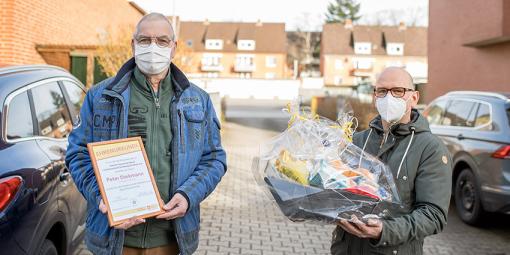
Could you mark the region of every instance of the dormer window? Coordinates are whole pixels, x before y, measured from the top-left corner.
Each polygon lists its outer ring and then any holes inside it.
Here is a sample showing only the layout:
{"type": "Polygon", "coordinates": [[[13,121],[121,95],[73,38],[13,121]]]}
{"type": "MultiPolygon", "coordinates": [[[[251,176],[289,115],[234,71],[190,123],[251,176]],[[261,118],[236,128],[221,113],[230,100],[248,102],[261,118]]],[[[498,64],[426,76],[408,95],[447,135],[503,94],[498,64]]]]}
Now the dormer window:
{"type": "Polygon", "coordinates": [[[404,51],[404,44],[402,43],[387,43],[386,48],[387,54],[390,55],[403,55],[404,51]]]}
{"type": "Polygon", "coordinates": [[[219,39],[207,39],[205,44],[205,48],[209,50],[222,50],[223,48],[223,40],[219,39]]]}
{"type": "Polygon", "coordinates": [[[355,54],[371,54],[371,43],[369,42],[356,42],[354,46],[355,54]]]}
{"type": "Polygon", "coordinates": [[[237,44],[238,50],[255,50],[255,41],[253,40],[238,40],[237,44]]]}

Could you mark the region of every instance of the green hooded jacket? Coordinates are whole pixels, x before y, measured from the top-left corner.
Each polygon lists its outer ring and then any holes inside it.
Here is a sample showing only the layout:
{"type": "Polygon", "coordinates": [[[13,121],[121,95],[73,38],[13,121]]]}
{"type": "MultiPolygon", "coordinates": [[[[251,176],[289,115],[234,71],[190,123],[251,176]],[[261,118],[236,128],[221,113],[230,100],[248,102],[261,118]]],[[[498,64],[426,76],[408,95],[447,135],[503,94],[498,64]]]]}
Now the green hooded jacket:
{"type": "Polygon", "coordinates": [[[452,175],[451,157],[447,149],[440,139],[431,133],[426,119],[415,110],[412,110],[410,123],[393,125],[384,142],[384,133],[380,115],[370,122],[369,129],[354,134],[353,143],[367,152],[377,157],[387,164],[391,170],[402,202],[399,208],[392,209],[388,217],[383,218],[383,227],[381,236],[379,240],[359,238],[346,232],[338,226],[334,231],[331,249],[331,254],[423,254],[423,244],[426,236],[439,233],[446,227],[448,210],[451,195],[452,175]]]}

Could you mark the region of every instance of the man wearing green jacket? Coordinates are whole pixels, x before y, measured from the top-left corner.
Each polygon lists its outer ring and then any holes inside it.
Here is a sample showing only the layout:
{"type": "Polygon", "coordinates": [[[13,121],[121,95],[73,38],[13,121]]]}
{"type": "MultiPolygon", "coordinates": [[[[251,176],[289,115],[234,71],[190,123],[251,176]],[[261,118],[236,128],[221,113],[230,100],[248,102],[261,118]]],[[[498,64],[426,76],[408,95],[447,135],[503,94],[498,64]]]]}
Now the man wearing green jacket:
{"type": "Polygon", "coordinates": [[[341,220],[333,233],[333,239],[331,249],[331,254],[422,254],[424,240],[426,236],[439,233],[446,227],[451,191],[452,171],[450,155],[443,143],[435,135],[431,134],[427,120],[420,113],[414,109],[419,99],[419,93],[414,88],[412,78],[403,68],[389,67],[382,72],[375,85],[374,94],[375,104],[379,114],[376,118],[371,121],[367,130],[354,134],[353,143],[372,155],[376,156],[388,165],[393,175],[402,203],[399,207],[387,212],[387,216],[379,220],[371,219],[365,223],[354,217],[349,221],[341,220]]]}

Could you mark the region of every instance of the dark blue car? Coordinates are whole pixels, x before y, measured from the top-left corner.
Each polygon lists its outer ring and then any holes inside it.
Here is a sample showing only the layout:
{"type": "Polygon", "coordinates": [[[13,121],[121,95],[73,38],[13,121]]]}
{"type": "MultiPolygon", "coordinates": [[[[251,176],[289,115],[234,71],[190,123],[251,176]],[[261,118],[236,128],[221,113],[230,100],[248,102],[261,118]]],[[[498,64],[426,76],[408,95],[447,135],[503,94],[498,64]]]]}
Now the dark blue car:
{"type": "Polygon", "coordinates": [[[0,188],[0,254],[72,254],[73,250],[82,242],[84,232],[86,203],[77,189],[65,165],[64,159],[67,146],[67,138],[74,124],[79,124],[79,111],[85,94],[83,85],[74,77],[63,69],[50,66],[20,66],[0,69],[0,188]]]}

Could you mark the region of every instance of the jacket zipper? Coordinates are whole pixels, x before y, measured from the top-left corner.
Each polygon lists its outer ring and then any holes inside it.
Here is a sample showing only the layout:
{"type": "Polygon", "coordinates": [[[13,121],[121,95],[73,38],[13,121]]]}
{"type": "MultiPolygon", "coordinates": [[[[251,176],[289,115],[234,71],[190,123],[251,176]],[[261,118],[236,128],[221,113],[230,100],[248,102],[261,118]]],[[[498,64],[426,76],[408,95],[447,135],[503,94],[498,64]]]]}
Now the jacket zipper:
{"type": "MultiPolygon", "coordinates": [[[[152,91],[153,100],[154,100],[155,109],[152,118],[151,132],[148,132],[148,134],[152,134],[155,132],[159,118],[158,119],[160,106],[159,97],[152,91]]],[[[157,151],[156,150],[155,147],[155,143],[158,139],[154,140],[154,135],[150,135],[151,148],[153,153],[151,153],[152,163],[153,161],[155,165],[159,170],[159,165],[158,154],[153,152],[157,151]]],[[[146,243],[147,231],[149,223],[149,222],[144,223],[144,228],[142,242],[142,247],[146,247],[146,243]]]]}
{"type": "Polygon", "coordinates": [[[178,113],[180,121],[180,136],[181,146],[181,150],[184,151],[186,150],[186,147],[184,143],[184,130],[183,132],[184,124],[184,117],[181,110],[179,108],[178,113]]]}

